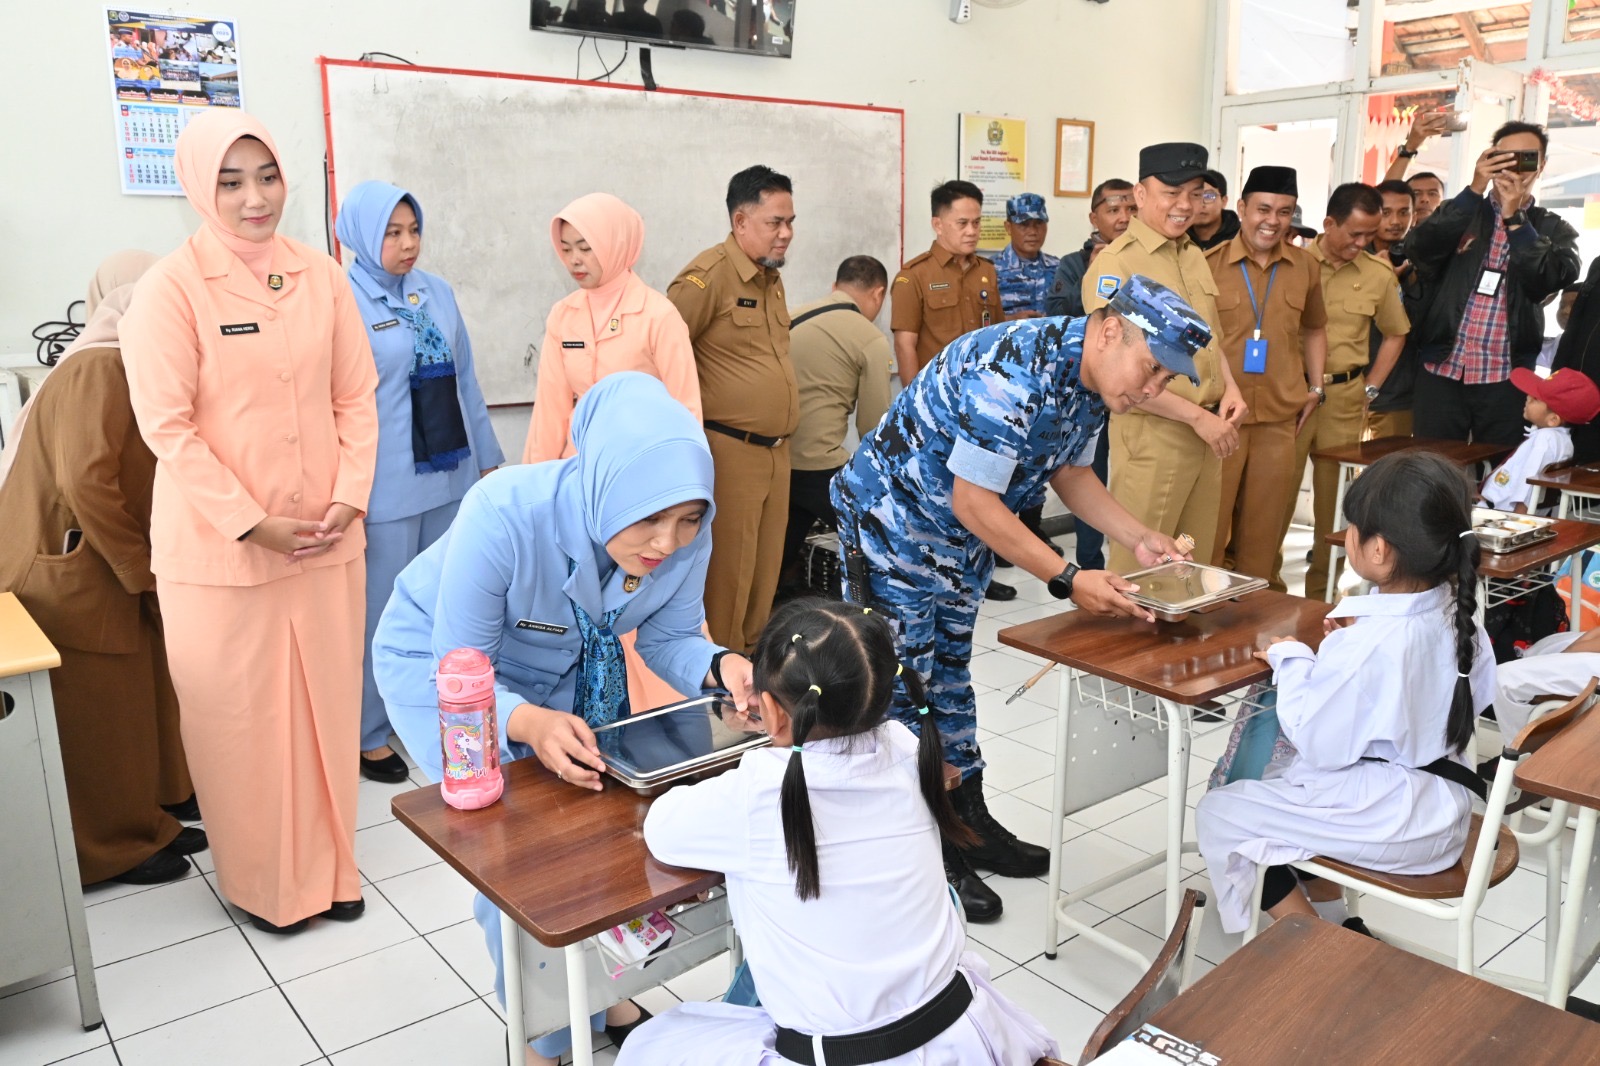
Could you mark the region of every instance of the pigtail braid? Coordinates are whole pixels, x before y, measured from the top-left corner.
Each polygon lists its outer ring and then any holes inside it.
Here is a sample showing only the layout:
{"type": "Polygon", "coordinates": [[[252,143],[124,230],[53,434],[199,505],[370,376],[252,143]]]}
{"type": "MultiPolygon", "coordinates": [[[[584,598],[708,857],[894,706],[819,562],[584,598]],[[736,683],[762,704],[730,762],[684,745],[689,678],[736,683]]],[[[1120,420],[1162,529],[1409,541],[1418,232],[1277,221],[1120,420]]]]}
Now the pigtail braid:
{"type": "Polygon", "coordinates": [[[1472,693],[1470,677],[1478,651],[1476,636],[1478,565],[1480,550],[1478,541],[1470,527],[1456,539],[1458,562],[1454,579],[1456,587],[1455,616],[1457,675],[1446,731],[1447,744],[1458,753],[1465,751],[1473,741],[1477,712],[1472,693]]]}
{"type": "Polygon", "coordinates": [[[919,709],[919,734],[917,758],[919,785],[925,801],[944,839],[962,846],[974,846],[980,842],[973,830],[964,823],[956,812],[945,785],[944,776],[944,760],[942,739],[933,716],[928,709],[926,689],[919,675],[914,670],[902,669],[900,676],[912,705],[919,709]]]}
{"type": "MultiPolygon", "coordinates": [[[[817,723],[821,693],[818,686],[812,685],[795,703],[791,711],[792,748],[780,790],[780,810],[788,867],[795,876],[797,897],[803,901],[820,896],[820,876],[815,827],[801,748],[817,723]]],[[[799,640],[794,643],[798,654],[799,640]]]]}

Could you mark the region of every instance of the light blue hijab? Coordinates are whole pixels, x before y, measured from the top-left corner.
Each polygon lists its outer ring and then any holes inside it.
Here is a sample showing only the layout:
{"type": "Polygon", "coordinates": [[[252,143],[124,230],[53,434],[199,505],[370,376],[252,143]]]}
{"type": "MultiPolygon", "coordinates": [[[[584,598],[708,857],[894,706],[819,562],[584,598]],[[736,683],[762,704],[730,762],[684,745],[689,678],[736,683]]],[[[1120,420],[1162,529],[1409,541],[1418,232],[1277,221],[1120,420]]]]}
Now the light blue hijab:
{"type": "Polygon", "coordinates": [[[351,189],[341,205],[335,228],[336,235],[341,244],[351,249],[355,256],[354,270],[360,271],[393,296],[399,297],[404,276],[386,272],[382,266],[382,249],[385,231],[394,210],[401,200],[406,200],[415,212],[420,233],[423,225],[423,213],[420,205],[412,194],[389,183],[380,181],[365,181],[351,189]]]}
{"type": "Polygon", "coordinates": [[[589,609],[592,605],[606,611],[625,601],[619,582],[609,581],[616,566],[604,549],[607,542],[625,528],[664,509],[695,500],[706,500],[707,510],[695,540],[709,536],[714,511],[712,459],[702,426],[655,376],[627,370],[603,377],[577,402],[571,422],[576,455],[568,459],[557,490],[565,515],[581,515],[582,529],[589,543],[588,560],[578,544],[562,543],[577,564],[569,585],[569,595],[589,609]]]}

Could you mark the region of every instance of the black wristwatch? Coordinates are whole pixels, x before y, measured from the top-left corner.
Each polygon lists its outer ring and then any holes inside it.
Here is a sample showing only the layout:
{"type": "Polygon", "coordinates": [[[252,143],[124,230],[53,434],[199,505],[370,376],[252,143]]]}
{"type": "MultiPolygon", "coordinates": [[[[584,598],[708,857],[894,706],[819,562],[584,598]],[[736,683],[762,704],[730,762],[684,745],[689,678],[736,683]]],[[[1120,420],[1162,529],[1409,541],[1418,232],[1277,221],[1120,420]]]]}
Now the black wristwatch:
{"type": "Polygon", "coordinates": [[[1080,572],[1080,568],[1074,563],[1069,563],[1061,573],[1050,579],[1047,583],[1047,588],[1051,595],[1058,599],[1071,599],[1075,577],[1080,572]]]}
{"type": "Polygon", "coordinates": [[[721,662],[724,657],[733,653],[732,649],[724,649],[714,654],[710,663],[709,672],[717,688],[726,690],[727,687],[723,680],[721,672],[721,662]]]}

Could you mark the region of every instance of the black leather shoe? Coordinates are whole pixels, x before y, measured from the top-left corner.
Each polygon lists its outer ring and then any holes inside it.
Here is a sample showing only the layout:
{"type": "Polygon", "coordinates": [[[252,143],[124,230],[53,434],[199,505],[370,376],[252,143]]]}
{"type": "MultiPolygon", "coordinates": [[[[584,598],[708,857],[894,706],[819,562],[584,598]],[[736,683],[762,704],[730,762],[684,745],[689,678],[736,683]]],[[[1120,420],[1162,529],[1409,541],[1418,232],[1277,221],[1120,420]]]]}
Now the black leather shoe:
{"type": "Polygon", "coordinates": [[[106,880],[127,884],[148,885],[167,883],[181,878],[192,868],[189,860],[166,849],[159,849],[136,866],[106,880]]]}
{"type": "Polygon", "coordinates": [[[397,753],[392,752],[389,756],[378,759],[369,759],[364,756],[360,756],[360,771],[363,776],[371,780],[383,783],[400,783],[407,780],[409,769],[403,758],[397,753]]]}
{"type": "Polygon", "coordinates": [[[990,581],[986,593],[986,599],[1005,602],[1017,599],[1018,592],[1015,587],[996,581],[990,581]]]}
{"type": "Polygon", "coordinates": [[[1046,848],[1023,842],[998,822],[988,811],[982,790],[982,771],[970,775],[950,794],[958,816],[980,837],[979,845],[962,849],[965,858],[973,867],[990,870],[1003,876],[1016,877],[1042,876],[1049,871],[1050,851],[1046,848]]]}
{"type": "Polygon", "coordinates": [[[625,1040],[633,1031],[653,1017],[650,1011],[635,1003],[636,1008],[640,1011],[640,1017],[633,1022],[623,1025],[606,1025],[604,1029],[606,1035],[617,1048],[621,1048],[625,1040]]]}
{"type": "Polygon", "coordinates": [[[207,833],[199,827],[183,827],[177,835],[164,849],[169,852],[177,855],[185,856],[209,849],[207,833]]]}
{"type": "Polygon", "coordinates": [[[262,918],[246,912],[252,926],[263,932],[275,935],[291,935],[303,931],[309,924],[309,918],[303,918],[295,922],[284,925],[276,925],[262,918]]]}
{"type": "Polygon", "coordinates": [[[362,916],[365,907],[364,899],[359,898],[353,901],[336,901],[326,910],[320,913],[321,917],[332,920],[345,922],[354,920],[362,916]]]}
{"type": "Polygon", "coordinates": [[[187,800],[181,803],[162,805],[163,809],[174,817],[181,821],[200,821],[202,817],[196,796],[192,794],[187,800]]]}
{"type": "Polygon", "coordinates": [[[948,883],[953,887],[964,911],[969,924],[985,924],[997,921],[1003,912],[1003,899],[983,881],[968,863],[960,850],[948,841],[941,841],[945,872],[948,883]]]}

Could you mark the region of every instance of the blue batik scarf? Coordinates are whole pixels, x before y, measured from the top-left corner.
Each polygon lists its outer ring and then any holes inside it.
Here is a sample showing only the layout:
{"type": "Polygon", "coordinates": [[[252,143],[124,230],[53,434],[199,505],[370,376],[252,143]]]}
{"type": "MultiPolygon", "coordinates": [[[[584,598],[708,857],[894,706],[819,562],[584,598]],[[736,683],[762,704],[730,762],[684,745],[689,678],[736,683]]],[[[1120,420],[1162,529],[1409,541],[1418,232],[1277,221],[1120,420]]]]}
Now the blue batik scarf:
{"type": "Polygon", "coordinates": [[[389,295],[388,305],[413,329],[414,357],[410,373],[411,432],[414,469],[418,474],[455,470],[472,452],[456,387],[456,371],[449,343],[415,293],[404,293],[407,275],[395,275],[382,268],[383,237],[395,208],[403,199],[411,205],[421,232],[424,214],[414,196],[390,183],[367,180],[350,191],[340,208],[336,229],[340,242],[355,253],[352,271],[361,273],[389,295]]]}
{"type": "MultiPolygon", "coordinates": [[[[582,641],[579,659],[574,706],[592,729],[625,718],[631,714],[625,663],[622,644],[613,627],[625,608],[626,603],[604,612],[598,622],[577,603],[573,602],[572,607],[582,641]]],[[[575,563],[569,565],[569,572],[575,568],[575,563]]]]}

